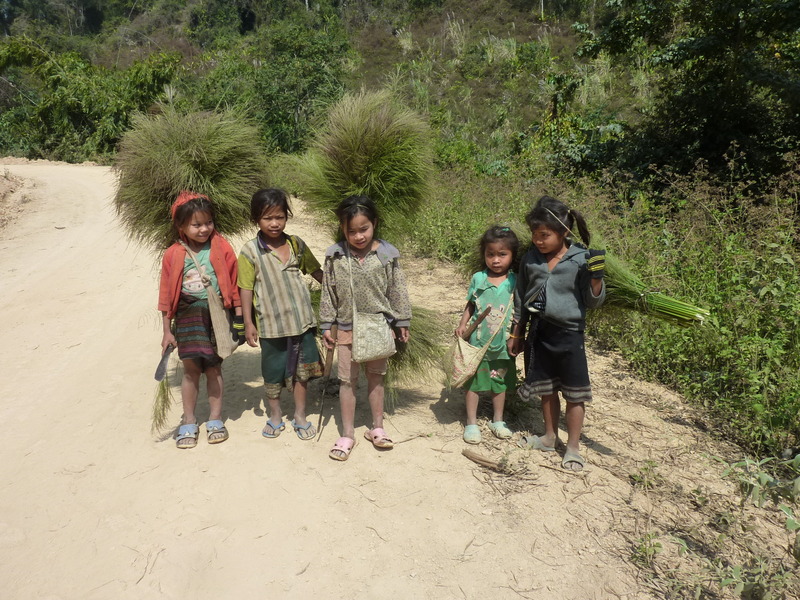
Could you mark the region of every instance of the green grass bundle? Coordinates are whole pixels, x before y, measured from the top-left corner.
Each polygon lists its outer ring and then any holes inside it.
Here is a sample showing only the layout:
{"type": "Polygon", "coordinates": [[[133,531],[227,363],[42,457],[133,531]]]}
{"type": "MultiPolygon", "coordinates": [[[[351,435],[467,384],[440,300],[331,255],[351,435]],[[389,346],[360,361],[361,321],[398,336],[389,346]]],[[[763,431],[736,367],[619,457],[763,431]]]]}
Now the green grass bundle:
{"type": "Polygon", "coordinates": [[[684,326],[703,324],[710,315],[709,311],[689,304],[653,290],[648,286],[626,266],[621,261],[610,254],[606,254],[605,260],[606,266],[605,282],[606,286],[606,299],[604,305],[615,306],[630,309],[684,326]]]}
{"type": "Polygon", "coordinates": [[[252,227],[249,221],[249,203],[253,192],[267,185],[267,159],[257,130],[232,113],[212,113],[208,112],[183,114],[167,106],[162,114],[134,116],[132,128],[122,138],[114,166],[120,178],[114,205],[131,238],[157,249],[165,249],[172,241],[170,207],[180,191],[185,189],[208,195],[215,207],[215,228],[223,234],[233,234],[252,227]]]}
{"type": "Polygon", "coordinates": [[[367,195],[375,201],[380,216],[379,229],[381,234],[393,238],[402,237],[409,230],[408,226],[420,203],[427,195],[429,178],[432,172],[431,134],[427,125],[416,113],[402,106],[387,92],[363,92],[346,96],[331,109],[327,121],[317,133],[305,155],[296,159],[294,175],[300,187],[300,194],[310,209],[330,225],[332,233],[338,226],[333,212],[342,200],[351,195],[367,195]]]}

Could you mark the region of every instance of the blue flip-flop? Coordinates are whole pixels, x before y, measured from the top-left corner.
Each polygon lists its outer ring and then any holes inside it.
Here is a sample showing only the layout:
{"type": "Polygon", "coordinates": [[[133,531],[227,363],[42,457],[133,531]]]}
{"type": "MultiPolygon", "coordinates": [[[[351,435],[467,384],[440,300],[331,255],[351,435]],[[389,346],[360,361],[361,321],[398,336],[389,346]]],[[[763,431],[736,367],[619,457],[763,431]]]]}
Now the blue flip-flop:
{"type": "Polygon", "coordinates": [[[285,422],[281,421],[280,425],[276,426],[268,419],[266,422],[265,428],[262,431],[262,435],[267,438],[277,438],[280,434],[285,428],[285,422]],[[273,431],[267,432],[267,426],[273,431]]]}
{"type": "Polygon", "coordinates": [[[292,419],[291,424],[295,431],[295,432],[299,439],[304,440],[309,440],[313,439],[317,432],[315,428],[309,420],[305,426],[297,425],[294,419],[293,421],[292,419]]]}

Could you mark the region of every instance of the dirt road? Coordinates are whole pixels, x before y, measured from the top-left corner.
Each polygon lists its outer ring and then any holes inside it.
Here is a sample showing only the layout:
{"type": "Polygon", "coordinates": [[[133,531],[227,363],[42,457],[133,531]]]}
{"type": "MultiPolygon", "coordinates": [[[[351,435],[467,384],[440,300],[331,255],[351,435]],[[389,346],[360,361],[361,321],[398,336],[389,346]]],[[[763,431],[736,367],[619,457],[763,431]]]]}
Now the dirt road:
{"type": "MultiPolygon", "coordinates": [[[[508,460],[516,474],[503,475],[482,469],[462,456],[463,402],[458,393],[449,398],[436,381],[403,392],[386,428],[399,445],[390,452],[378,452],[362,439],[347,464],[331,461],[326,453],[338,434],[335,399],[327,402],[321,442],[302,442],[288,430],[274,441],[261,437],[264,417],[258,350],[245,347],[225,362],[225,419],[232,438],[216,447],[206,444],[203,427],[198,448],[178,452],[170,436],[152,436],[149,427],[160,332],[156,301],[158,275],[153,253],[127,241],[110,208],[115,182],[109,168],[12,161],[0,165],[0,173],[27,183],[16,189],[14,206],[0,205],[11,221],[0,231],[0,361],[3,366],[0,395],[4,399],[3,460],[0,466],[0,597],[12,599],[204,598],[493,598],[570,599],[655,597],[630,561],[632,541],[641,536],[654,504],[633,487],[628,475],[650,459],[689,481],[714,480],[720,467],[698,451],[708,449],[708,439],[684,421],[666,422],[655,409],[680,412],[680,399],[659,388],[638,383],[618,369],[614,357],[591,355],[597,402],[589,409],[585,437],[589,467],[579,476],[559,470],[559,457],[515,449],[513,443],[487,439],[478,452],[508,460]]],[[[435,307],[455,324],[465,288],[442,267],[410,260],[405,263],[414,299],[435,307]]],[[[286,230],[301,235],[319,257],[329,243],[299,207],[286,230]]],[[[537,410],[521,410],[511,417],[517,428],[540,429],[537,410]]],[[[362,389],[357,417],[358,437],[368,422],[362,389]]],[[[708,493],[730,494],[730,486],[717,482],[708,493]]],[[[209,409],[201,396],[197,417],[204,422],[209,409]]],[[[668,506],[678,520],[694,518],[668,506]]],[[[310,418],[316,423],[319,405],[312,402],[310,418]]],[[[171,419],[177,425],[181,411],[176,404],[171,419]]],[[[312,385],[311,399],[318,398],[319,385],[312,385]]]]}

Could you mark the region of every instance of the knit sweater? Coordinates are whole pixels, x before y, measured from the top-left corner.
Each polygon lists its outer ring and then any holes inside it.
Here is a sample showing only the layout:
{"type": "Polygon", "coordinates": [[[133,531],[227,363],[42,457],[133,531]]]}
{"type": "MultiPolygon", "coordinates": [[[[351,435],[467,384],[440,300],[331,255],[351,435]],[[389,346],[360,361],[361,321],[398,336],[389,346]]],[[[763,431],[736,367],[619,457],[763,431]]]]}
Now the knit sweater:
{"type": "Polygon", "coordinates": [[[544,311],[541,315],[545,320],[568,330],[583,331],[585,327],[586,309],[600,307],[604,300],[606,291],[604,282],[599,296],[593,296],[587,264],[588,250],[576,244],[571,244],[562,258],[550,272],[546,259],[534,246],[523,256],[520,264],[514,301],[514,322],[526,322],[530,314],[536,311],[530,307],[544,287],[546,302],[544,311]]]}
{"type": "Polygon", "coordinates": [[[409,327],[411,316],[411,306],[404,277],[399,265],[399,252],[394,246],[380,239],[378,248],[369,252],[362,263],[356,258],[347,252],[345,241],[335,244],[326,251],[323,269],[323,281],[320,305],[320,326],[322,330],[329,330],[333,323],[337,323],[340,330],[348,331],[352,329],[352,299],[350,283],[351,268],[357,311],[376,314],[383,313],[389,323],[395,327],[409,327]]]}

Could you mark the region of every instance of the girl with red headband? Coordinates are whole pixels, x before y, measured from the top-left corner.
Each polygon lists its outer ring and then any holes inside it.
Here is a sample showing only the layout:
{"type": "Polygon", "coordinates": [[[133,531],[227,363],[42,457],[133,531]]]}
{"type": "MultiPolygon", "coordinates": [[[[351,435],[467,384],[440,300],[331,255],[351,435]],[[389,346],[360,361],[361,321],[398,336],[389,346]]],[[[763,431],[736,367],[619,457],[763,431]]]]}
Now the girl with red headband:
{"type": "Polygon", "coordinates": [[[237,280],[238,272],[235,252],[227,241],[215,231],[213,206],[207,196],[182,190],[172,207],[172,219],[175,242],[165,252],[162,262],[158,309],[162,312],[163,329],[162,352],[172,345],[177,347],[184,369],[181,391],[183,410],[183,419],[176,438],[177,448],[195,448],[199,432],[195,411],[201,375],[205,372],[210,413],[206,426],[209,444],[221,443],[230,436],[222,421],[223,378],[221,368],[222,358],[217,354],[215,335],[233,335],[229,331],[215,332],[212,327],[208,303],[208,292],[202,280],[203,275],[208,276],[214,289],[221,297],[226,308],[235,310],[234,334],[243,342],[244,330],[237,280]],[[194,259],[187,251],[187,247],[196,255],[194,259]]]}

